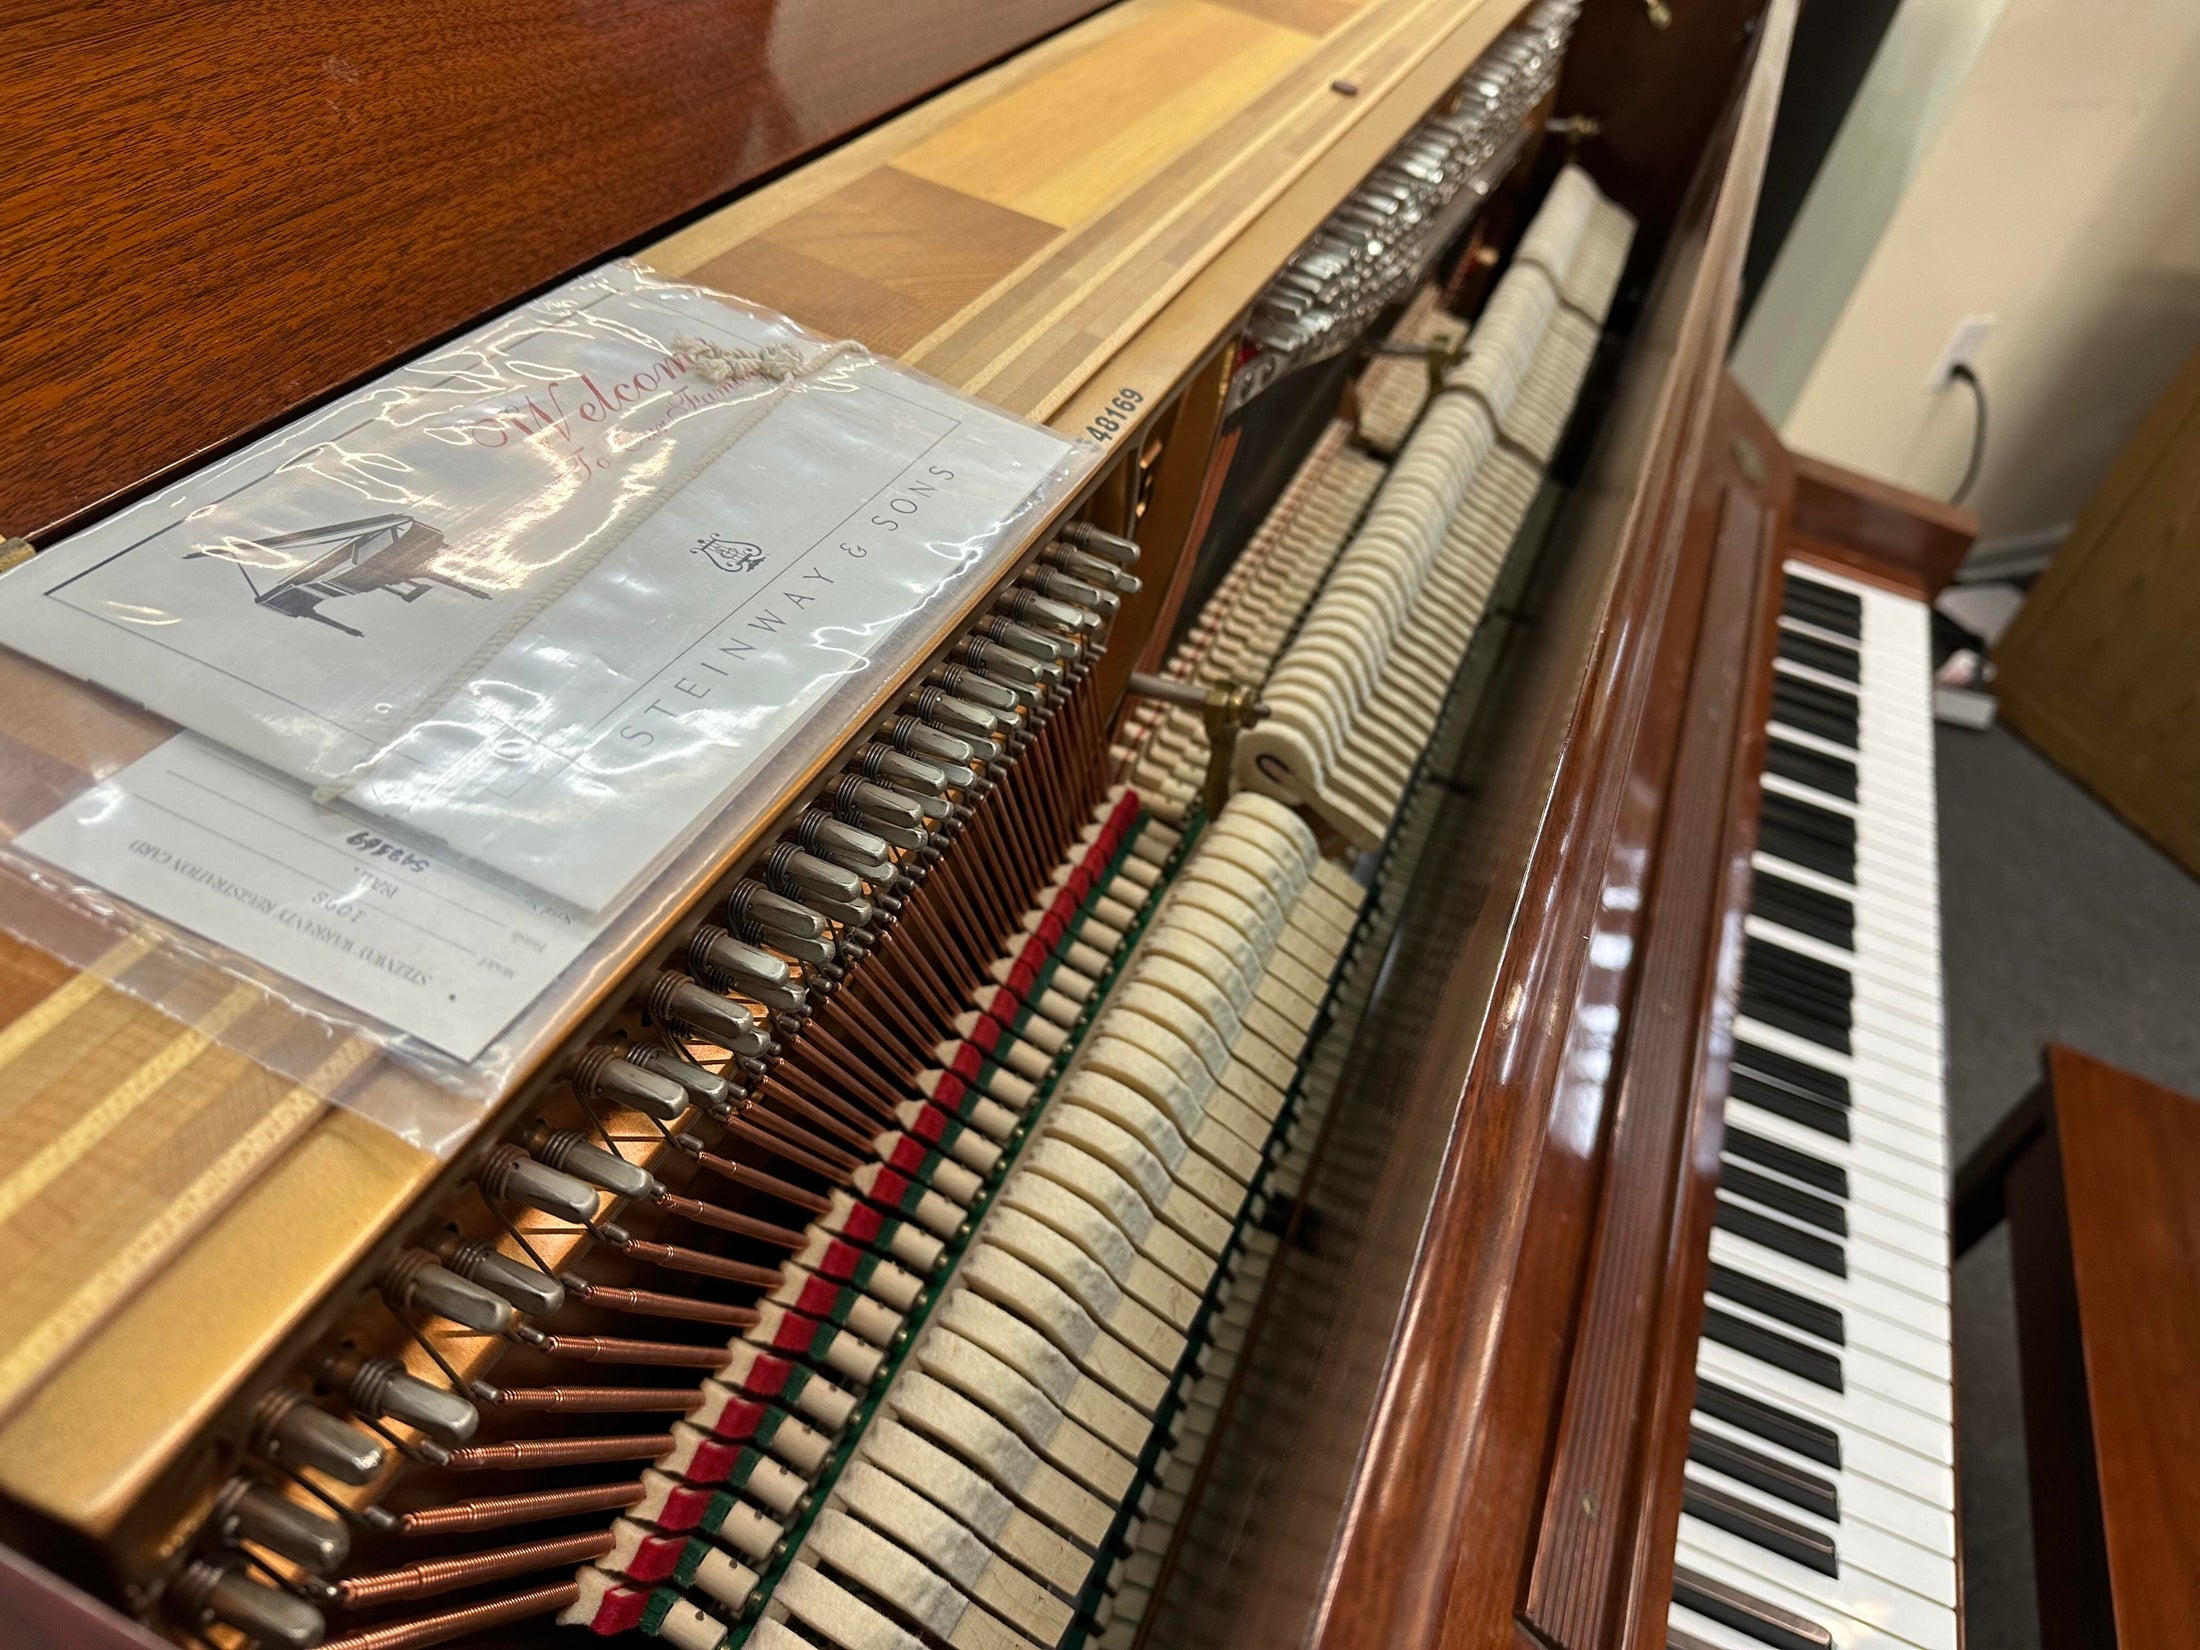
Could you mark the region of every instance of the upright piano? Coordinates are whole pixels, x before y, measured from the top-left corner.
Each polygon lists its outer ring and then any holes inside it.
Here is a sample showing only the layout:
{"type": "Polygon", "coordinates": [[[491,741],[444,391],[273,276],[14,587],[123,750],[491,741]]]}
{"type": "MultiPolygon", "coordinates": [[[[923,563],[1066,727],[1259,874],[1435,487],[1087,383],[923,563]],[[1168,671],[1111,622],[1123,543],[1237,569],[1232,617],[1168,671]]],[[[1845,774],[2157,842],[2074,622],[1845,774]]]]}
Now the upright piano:
{"type": "MultiPolygon", "coordinates": [[[[428,6],[374,12],[56,8],[24,105],[44,114],[39,185],[18,193],[0,524],[16,580],[77,531],[573,273],[614,257],[772,309],[1084,443],[1081,479],[808,764],[652,886],[650,910],[531,1011],[543,1035],[492,1092],[461,1091],[228,979],[205,991],[187,924],[68,901],[0,855],[0,1585],[0,1640],[53,1645],[538,1646],[633,1634],[691,1650],[1565,1646],[1565,1650],[1959,1650],[1960,1628],[1927,604],[1970,542],[1966,515],[1788,452],[1723,370],[1796,0],[1023,0],[1018,5],[428,6]]],[[[7,840],[175,732],[167,719],[1,653],[7,840]]],[[[314,620],[467,586],[406,516],[361,517],[257,600],[314,620]]]]}

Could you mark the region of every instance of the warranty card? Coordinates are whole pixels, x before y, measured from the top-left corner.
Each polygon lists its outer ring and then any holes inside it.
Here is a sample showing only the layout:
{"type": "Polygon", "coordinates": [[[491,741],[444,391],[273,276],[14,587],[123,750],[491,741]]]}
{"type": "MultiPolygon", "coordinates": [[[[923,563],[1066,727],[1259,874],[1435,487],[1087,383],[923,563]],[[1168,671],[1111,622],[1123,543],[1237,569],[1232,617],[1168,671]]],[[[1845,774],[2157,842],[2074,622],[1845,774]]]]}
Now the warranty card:
{"type": "Polygon", "coordinates": [[[911,664],[1074,483],[1083,458],[1062,438],[776,316],[622,263],[587,274],[95,526],[0,577],[0,642],[138,702],[349,818],[387,821],[394,835],[596,921],[709,824],[730,836],[848,731],[812,714],[830,696],[911,664]]]}

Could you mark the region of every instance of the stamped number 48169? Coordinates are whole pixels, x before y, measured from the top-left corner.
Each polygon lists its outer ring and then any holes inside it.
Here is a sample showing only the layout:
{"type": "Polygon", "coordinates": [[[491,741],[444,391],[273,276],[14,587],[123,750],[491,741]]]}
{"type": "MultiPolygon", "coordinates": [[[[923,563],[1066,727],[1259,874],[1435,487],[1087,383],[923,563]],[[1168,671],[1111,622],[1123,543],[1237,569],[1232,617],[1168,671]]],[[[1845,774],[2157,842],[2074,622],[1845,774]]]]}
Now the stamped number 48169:
{"type": "Polygon", "coordinates": [[[1145,399],[1139,391],[1126,386],[1116,391],[1102,409],[1085,428],[1085,432],[1094,442],[1104,443],[1110,440],[1124,428],[1125,423],[1145,399]]]}

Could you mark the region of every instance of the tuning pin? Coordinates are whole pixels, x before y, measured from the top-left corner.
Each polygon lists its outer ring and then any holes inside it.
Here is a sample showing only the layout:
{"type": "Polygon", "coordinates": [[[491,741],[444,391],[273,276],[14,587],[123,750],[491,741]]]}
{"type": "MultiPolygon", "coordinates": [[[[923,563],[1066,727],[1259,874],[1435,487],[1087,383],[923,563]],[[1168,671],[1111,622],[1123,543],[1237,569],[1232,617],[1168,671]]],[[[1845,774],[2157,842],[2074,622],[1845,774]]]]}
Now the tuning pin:
{"type": "Polygon", "coordinates": [[[1086,522],[1076,522],[1063,527],[1056,536],[1074,547],[1102,557],[1123,567],[1134,566],[1141,556],[1141,549],[1134,540],[1102,530],[1086,522]]]}
{"type": "Polygon", "coordinates": [[[645,997],[646,1010],[659,1021],[686,1028],[738,1056],[761,1056],[771,1041],[757,1026],[754,1015],[744,1006],[682,974],[668,971],[661,972],[645,997]]]}
{"type": "Polygon", "coordinates": [[[961,665],[951,664],[942,667],[937,676],[937,685],[948,694],[968,701],[1002,718],[1014,722],[1016,713],[1026,706],[1026,698],[1005,684],[961,665]]]}
{"type": "MultiPolygon", "coordinates": [[[[864,881],[853,871],[807,851],[795,842],[782,842],[775,846],[763,865],[763,879],[775,892],[813,904],[829,918],[856,928],[869,921],[874,910],[864,895],[864,881]]],[[[807,813],[797,827],[798,837],[813,818],[822,826],[837,826],[827,816],[807,813]]]]}
{"type": "Polygon", "coordinates": [[[386,1300],[401,1312],[419,1311],[432,1313],[483,1333],[502,1334],[514,1325],[517,1315],[511,1302],[444,1267],[435,1255],[423,1249],[409,1249],[401,1253],[385,1275],[381,1287],[386,1300]]]}
{"type": "Polygon", "coordinates": [[[863,776],[915,795],[922,801],[943,799],[949,787],[949,775],[942,766],[910,756],[884,740],[876,740],[865,747],[854,765],[863,776]]]}
{"type": "Polygon", "coordinates": [[[977,635],[965,636],[954,652],[956,659],[986,676],[1014,687],[1037,690],[1050,681],[1046,667],[1023,655],[977,635]]]}
{"type": "Polygon", "coordinates": [[[1094,620],[1087,628],[1096,628],[1114,616],[1120,605],[1120,598],[1112,592],[1045,567],[1034,567],[1025,576],[1031,586],[1045,595],[1091,611],[1094,620]]]}
{"type": "Polygon", "coordinates": [[[982,635],[987,639],[1046,664],[1058,664],[1074,656],[1076,649],[1072,643],[1021,623],[1006,614],[996,614],[981,626],[982,635]]]}
{"type": "Polygon", "coordinates": [[[561,1284],[538,1269],[504,1255],[484,1241],[462,1241],[455,1234],[445,1237],[436,1250],[442,1263],[459,1276],[500,1296],[519,1311],[534,1316],[552,1315],[561,1309],[566,1298],[561,1284]]]}
{"type": "Polygon", "coordinates": [[[509,1199],[555,1217],[585,1224],[594,1220],[598,1205],[597,1191],[586,1183],[535,1160],[508,1143],[493,1149],[477,1178],[482,1190],[491,1197],[509,1199]]]}
{"type": "MultiPolygon", "coordinates": [[[[939,685],[925,685],[907,703],[917,717],[951,735],[982,742],[989,753],[991,737],[1004,731],[999,709],[961,697],[939,685]]],[[[943,682],[952,671],[941,672],[943,682]]]]}
{"type": "Polygon", "coordinates": [[[622,1157],[589,1144],[577,1130],[552,1130],[538,1119],[525,1137],[528,1149],[540,1162],[619,1196],[634,1199],[654,1197],[663,1189],[653,1175],[622,1157]]]}
{"type": "MultiPolygon", "coordinates": [[[[1137,594],[1143,584],[1137,575],[1129,573],[1098,557],[1058,542],[1044,549],[1038,558],[1041,563],[1093,586],[1124,596],[1137,594]]],[[[1084,610],[1068,606],[1072,625],[1082,625],[1085,617],[1084,610]]],[[[1045,602],[1054,607],[1067,607],[1067,604],[1053,602],[1026,589],[1023,594],[1035,602],[1045,602]]]]}
{"type": "Polygon", "coordinates": [[[799,902],[776,893],[758,880],[744,879],[736,885],[721,908],[721,919],[729,930],[752,944],[769,946],[816,968],[831,964],[837,949],[826,917],[799,902]]]}
{"type": "Polygon", "coordinates": [[[807,1001],[802,986],[795,979],[790,965],[783,959],[740,940],[725,929],[705,924],[692,936],[686,950],[688,962],[698,976],[723,989],[734,990],[776,1011],[800,1012],[807,1001]]]}
{"type": "Polygon", "coordinates": [[[976,781],[979,772],[993,753],[989,740],[983,743],[942,730],[911,714],[898,715],[885,734],[895,748],[922,758],[937,767],[950,788],[967,791],[976,781]]]}
{"type": "MultiPolygon", "coordinates": [[[[1025,624],[1069,634],[1073,638],[1092,627],[1092,615],[1088,610],[1046,596],[1027,585],[1014,585],[1003,591],[995,606],[1025,624]]],[[[1111,575],[1114,569],[1080,553],[1054,544],[1041,553],[1040,562],[1098,583],[1101,581],[1091,570],[1100,569],[1111,575]]]]}
{"type": "Polygon", "coordinates": [[[622,1053],[626,1061],[680,1086],[694,1102],[715,1114],[722,1114],[730,1103],[735,1087],[727,1078],[695,1061],[677,1048],[661,1043],[642,1042],[628,1045],[622,1053]]]}
{"type": "Polygon", "coordinates": [[[827,794],[841,823],[861,822],[862,826],[892,845],[906,849],[922,847],[928,835],[926,811],[920,801],[901,792],[850,773],[844,775],[827,794]]]}
{"type": "Polygon", "coordinates": [[[627,1051],[597,1044],[583,1051],[576,1061],[570,1079],[576,1091],[585,1098],[606,1100],[668,1122],[682,1116],[690,1103],[690,1091],[678,1081],[644,1068],[625,1057],[627,1051]]]}
{"type": "Polygon", "coordinates": [[[188,1566],[164,1596],[169,1609],[193,1631],[202,1631],[218,1623],[235,1630],[257,1644],[280,1646],[285,1650],[308,1650],[322,1641],[327,1627],[321,1612],[301,1598],[253,1578],[238,1568],[199,1560],[188,1566]]]}
{"type": "Polygon", "coordinates": [[[345,1353],[331,1369],[330,1379],[357,1413],[410,1426],[448,1445],[461,1445],[471,1438],[478,1423],[478,1412],[469,1400],[408,1374],[394,1359],[378,1357],[361,1360],[345,1353]]]}
{"type": "Polygon", "coordinates": [[[347,1421],[318,1407],[304,1393],[280,1388],[262,1400],[251,1435],[250,1447],[265,1459],[295,1469],[311,1469],[346,1484],[362,1486],[372,1481],[385,1465],[386,1451],[382,1442],[347,1421]]]}
{"type": "Polygon", "coordinates": [[[250,1543],[295,1562],[317,1574],[326,1574],[341,1566],[349,1553],[349,1531],[343,1523],[282,1496],[271,1487],[243,1477],[232,1479],[217,1499],[207,1527],[227,1545],[250,1543]]]}
{"type": "MultiPolygon", "coordinates": [[[[875,885],[891,882],[896,872],[886,837],[856,827],[853,822],[817,808],[810,808],[797,821],[793,834],[801,847],[875,885]]],[[[827,798],[836,798],[836,791],[827,791],[827,798]]]]}

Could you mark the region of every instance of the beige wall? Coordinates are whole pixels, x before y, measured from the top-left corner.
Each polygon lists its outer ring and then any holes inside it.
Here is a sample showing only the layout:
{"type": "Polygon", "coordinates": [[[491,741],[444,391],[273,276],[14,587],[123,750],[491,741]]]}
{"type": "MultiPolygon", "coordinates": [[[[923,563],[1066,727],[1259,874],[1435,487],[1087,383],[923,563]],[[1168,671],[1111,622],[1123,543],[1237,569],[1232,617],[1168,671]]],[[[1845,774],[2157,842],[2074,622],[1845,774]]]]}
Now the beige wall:
{"type": "MultiPolygon", "coordinates": [[[[1732,351],[1732,369],[1771,422],[1784,425],[1799,402],[1817,362],[1914,178],[1939,137],[2006,0],[1903,0],[1896,11],[1732,351]]],[[[1799,58],[1789,68],[1792,79],[1810,75],[1814,66],[1799,58]]]]}
{"type": "MultiPolygon", "coordinates": [[[[1977,360],[1993,411],[1985,469],[1971,498],[1989,539],[2040,531],[2072,520],[2200,334],[2200,0],[2007,0],[1938,134],[1919,164],[1781,425],[1791,445],[1898,483],[1943,494],[1959,479],[1970,440],[1970,401],[1959,387],[1929,397],[1923,386],[1951,331],[1966,314],[1995,314],[1998,326],[1977,360]]],[[[1790,298],[1768,313],[1769,282],[1750,332],[1807,323],[1808,310],[1790,298]]],[[[1978,0],[1905,0],[1904,10],[1973,6],[1978,0]]],[[[1803,217],[1836,211],[1814,191],[1803,217]]]]}

